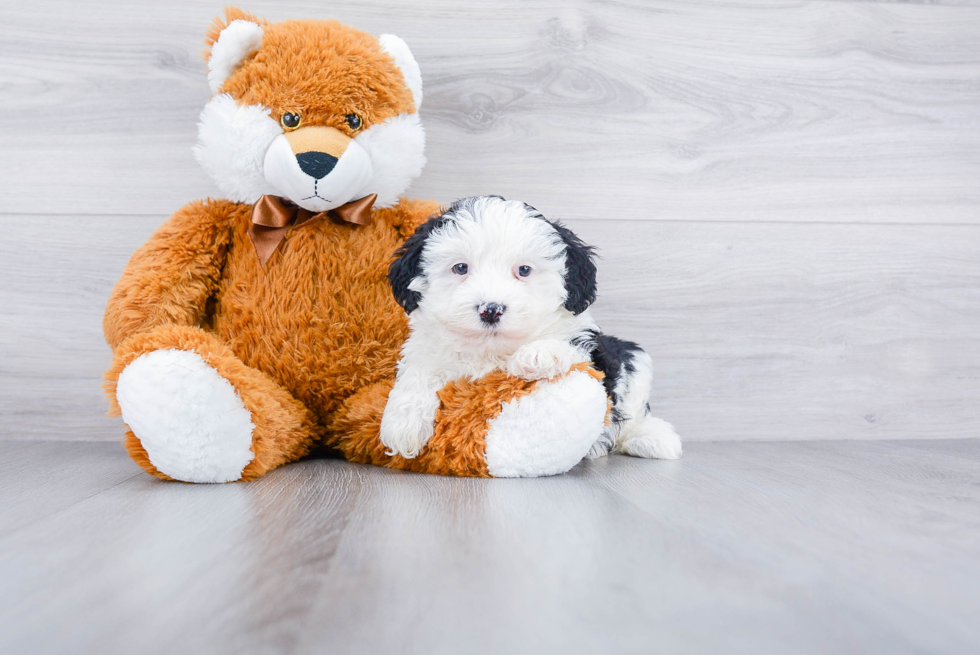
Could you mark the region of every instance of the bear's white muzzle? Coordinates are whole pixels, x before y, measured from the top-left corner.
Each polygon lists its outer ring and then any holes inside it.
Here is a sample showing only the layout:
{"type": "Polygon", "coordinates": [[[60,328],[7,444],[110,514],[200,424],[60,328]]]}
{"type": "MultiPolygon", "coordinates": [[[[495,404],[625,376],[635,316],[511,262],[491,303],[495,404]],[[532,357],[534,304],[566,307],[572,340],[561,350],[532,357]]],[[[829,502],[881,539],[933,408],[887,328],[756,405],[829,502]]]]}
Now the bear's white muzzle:
{"type": "Polygon", "coordinates": [[[339,141],[340,132],[331,128],[302,128],[293,132],[278,136],[269,147],[264,158],[264,174],[267,182],[278,191],[279,195],[310,211],[321,212],[336,208],[360,197],[362,191],[372,178],[373,172],[371,160],[364,148],[355,141],[345,136],[339,141]],[[290,138],[304,130],[323,130],[319,138],[290,138]]]}

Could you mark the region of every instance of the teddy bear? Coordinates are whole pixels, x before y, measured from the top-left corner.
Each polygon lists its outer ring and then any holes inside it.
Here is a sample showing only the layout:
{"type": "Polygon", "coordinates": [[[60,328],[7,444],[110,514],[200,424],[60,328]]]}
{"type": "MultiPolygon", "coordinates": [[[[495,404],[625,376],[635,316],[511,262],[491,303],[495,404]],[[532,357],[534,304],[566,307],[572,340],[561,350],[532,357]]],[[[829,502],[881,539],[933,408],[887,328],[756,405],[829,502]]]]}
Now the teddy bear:
{"type": "Polygon", "coordinates": [[[199,483],[251,480],[322,449],[337,451],[349,461],[420,472],[462,476],[507,477],[550,475],[567,471],[585,456],[606,422],[608,401],[600,373],[585,364],[551,380],[523,380],[497,370],[477,380],[457,379],[442,388],[433,436],[417,456],[407,458],[387,450],[379,439],[379,427],[408,328],[406,314],[393,297],[387,274],[394,253],[441,205],[401,196],[424,166],[424,133],[418,113],[423,98],[420,69],[405,41],[391,34],[376,37],[331,20],[266,21],[237,8],[230,8],[209,27],[205,54],[212,97],[201,113],[194,155],[226,198],[190,202],[170,217],[132,257],[109,297],[103,328],[114,359],[105,377],[111,415],[121,416],[126,427],[124,446],[142,469],[159,478],[199,483]]]}

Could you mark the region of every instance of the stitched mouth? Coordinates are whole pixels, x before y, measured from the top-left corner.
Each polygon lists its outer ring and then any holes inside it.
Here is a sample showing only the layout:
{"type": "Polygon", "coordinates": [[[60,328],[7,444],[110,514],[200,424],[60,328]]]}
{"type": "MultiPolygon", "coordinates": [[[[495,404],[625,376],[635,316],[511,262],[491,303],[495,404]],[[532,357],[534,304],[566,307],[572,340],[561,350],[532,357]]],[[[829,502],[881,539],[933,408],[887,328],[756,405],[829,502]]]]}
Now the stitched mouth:
{"type": "Polygon", "coordinates": [[[326,202],[330,202],[330,200],[318,195],[318,184],[319,180],[314,179],[314,194],[307,197],[301,199],[304,200],[315,198],[318,198],[326,202]]]}

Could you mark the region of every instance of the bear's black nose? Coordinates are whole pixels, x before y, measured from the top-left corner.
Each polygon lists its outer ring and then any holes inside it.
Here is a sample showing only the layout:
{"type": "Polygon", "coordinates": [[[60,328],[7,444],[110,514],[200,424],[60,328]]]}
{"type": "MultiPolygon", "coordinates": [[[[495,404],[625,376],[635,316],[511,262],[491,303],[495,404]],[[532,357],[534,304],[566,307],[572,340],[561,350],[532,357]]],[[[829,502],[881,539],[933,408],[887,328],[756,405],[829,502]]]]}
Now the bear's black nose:
{"type": "Polygon", "coordinates": [[[499,322],[500,318],[505,310],[505,306],[497,303],[485,303],[478,306],[479,314],[482,322],[489,325],[493,325],[499,322]]]}
{"type": "Polygon", "coordinates": [[[330,173],[338,162],[338,159],[326,153],[314,151],[310,151],[295,156],[302,171],[316,179],[321,179],[330,173]]]}

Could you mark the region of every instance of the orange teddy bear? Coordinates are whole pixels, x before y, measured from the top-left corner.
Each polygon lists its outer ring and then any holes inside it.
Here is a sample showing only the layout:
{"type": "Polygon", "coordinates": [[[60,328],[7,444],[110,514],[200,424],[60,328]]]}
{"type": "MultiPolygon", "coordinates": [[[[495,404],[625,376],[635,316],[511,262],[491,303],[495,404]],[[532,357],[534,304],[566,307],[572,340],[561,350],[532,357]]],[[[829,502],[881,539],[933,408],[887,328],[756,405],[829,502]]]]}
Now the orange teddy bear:
{"type": "Polygon", "coordinates": [[[379,427],[408,319],[393,297],[386,274],[394,251],[440,206],[399,197],[424,167],[424,134],[417,114],[423,94],[420,70],[407,45],[395,35],[372,36],[330,20],[269,23],[232,7],[207,32],[208,80],[214,95],[201,113],[195,156],[228,199],[191,202],[176,213],[134,254],[111,295],[104,319],[105,336],[115,354],[105,384],[112,408],[128,426],[124,444],[135,461],[154,476],[191,482],[250,480],[323,447],[339,450],[348,460],[422,472],[471,476],[528,476],[561,473],[583,459],[603,427],[607,401],[600,374],[581,365],[559,380],[529,382],[495,372],[477,381],[459,380],[443,388],[434,436],[413,460],[387,454],[379,438],[379,427]]]}

